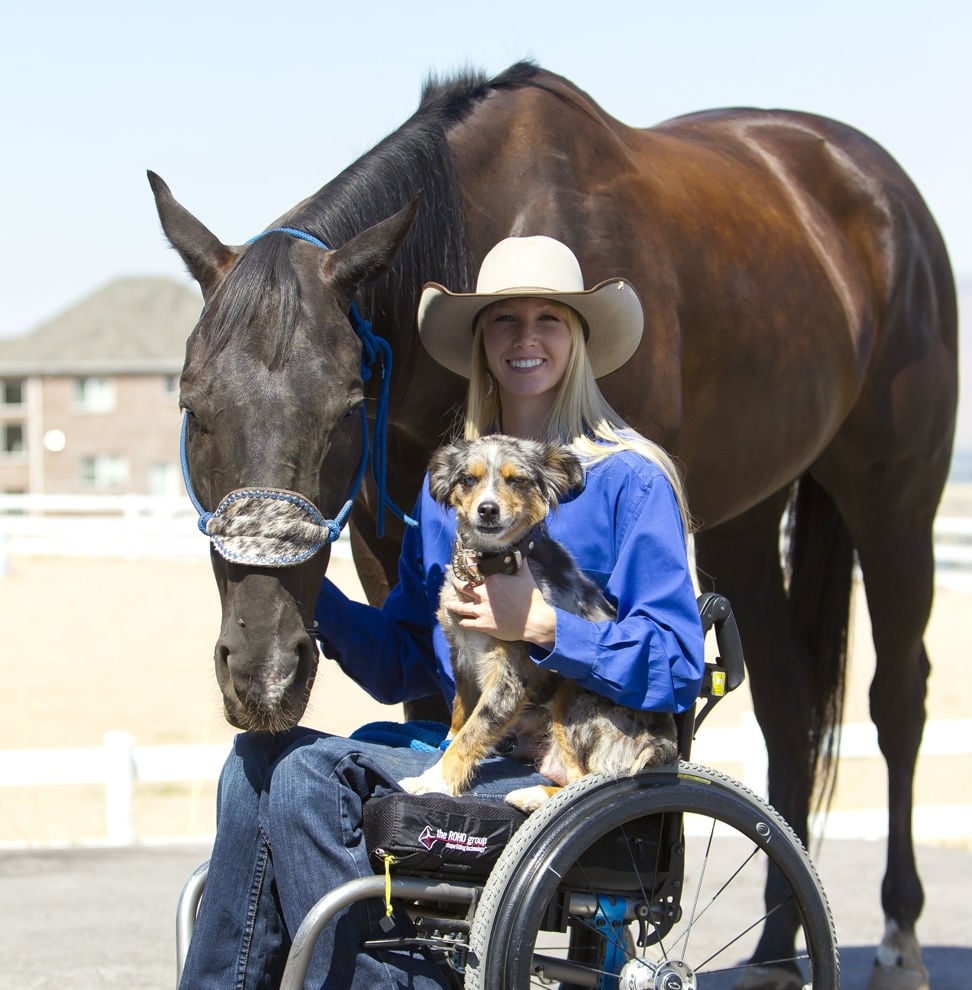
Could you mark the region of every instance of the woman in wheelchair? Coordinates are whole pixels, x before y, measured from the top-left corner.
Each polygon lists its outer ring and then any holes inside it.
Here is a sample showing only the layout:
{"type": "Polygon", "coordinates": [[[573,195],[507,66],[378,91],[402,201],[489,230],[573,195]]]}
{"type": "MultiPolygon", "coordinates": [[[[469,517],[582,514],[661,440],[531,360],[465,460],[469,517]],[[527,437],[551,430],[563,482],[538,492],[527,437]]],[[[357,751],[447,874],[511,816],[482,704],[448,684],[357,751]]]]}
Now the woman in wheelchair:
{"type": "MultiPolygon", "coordinates": [[[[566,546],[618,612],[615,619],[595,622],[552,608],[542,598],[529,568],[490,576],[463,605],[461,623],[500,639],[527,641],[532,661],[630,709],[681,713],[695,704],[704,672],[701,624],[686,551],[688,516],[678,474],[665,452],[624,424],[602,397],[595,380],[626,363],[642,338],[643,313],[635,290],[618,278],[586,291],[578,261],[565,245],[546,237],[527,237],[502,240],[484,259],[474,293],[459,294],[432,283],[425,287],[419,309],[420,340],[435,360],[469,379],[465,423],[466,439],[496,432],[569,444],[584,464],[585,481],[546,521],[551,535],[566,546]]],[[[362,833],[363,802],[396,789],[401,778],[421,776],[441,755],[435,745],[399,745],[330,736],[298,727],[284,734],[240,734],[220,779],[215,846],[182,977],[185,990],[277,987],[292,937],[306,914],[322,895],[350,879],[374,874],[362,833]]],[[[421,525],[405,534],[397,584],[380,609],[349,600],[325,577],[316,609],[322,651],[377,700],[390,704],[441,693],[451,702],[455,692],[447,642],[435,618],[441,585],[451,577],[455,518],[432,499],[425,483],[415,513],[421,525]]],[[[362,950],[362,943],[389,929],[381,903],[353,903],[319,937],[311,957],[305,986],[333,988],[448,987],[440,963],[419,953],[362,950]]],[[[470,791],[479,795],[504,795],[515,789],[549,783],[531,764],[496,755],[479,766],[470,791]]]]}

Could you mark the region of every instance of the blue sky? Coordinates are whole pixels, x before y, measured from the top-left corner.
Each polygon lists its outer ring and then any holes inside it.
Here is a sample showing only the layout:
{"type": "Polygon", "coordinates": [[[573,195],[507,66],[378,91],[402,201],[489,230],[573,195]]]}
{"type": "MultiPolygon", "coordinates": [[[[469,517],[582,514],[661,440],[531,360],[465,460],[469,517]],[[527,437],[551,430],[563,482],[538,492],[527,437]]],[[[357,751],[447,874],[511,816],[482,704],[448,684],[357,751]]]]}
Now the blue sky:
{"type": "Polygon", "coordinates": [[[37,0],[4,4],[0,19],[0,105],[3,130],[0,239],[3,302],[0,335],[24,332],[120,274],[183,274],[178,260],[163,242],[144,174],[146,167],[162,173],[180,199],[226,241],[243,241],[366,150],[414,111],[423,77],[471,65],[494,73],[521,57],[532,57],[582,86],[613,115],[631,124],[650,124],[681,113],[721,105],[781,106],[825,113],[857,126],[886,146],[915,178],[945,233],[957,272],[972,275],[972,5],[966,0],[775,2],[625,2],[610,4],[494,0],[485,4],[370,2],[206,0],[94,0],[90,3],[37,0]]]}

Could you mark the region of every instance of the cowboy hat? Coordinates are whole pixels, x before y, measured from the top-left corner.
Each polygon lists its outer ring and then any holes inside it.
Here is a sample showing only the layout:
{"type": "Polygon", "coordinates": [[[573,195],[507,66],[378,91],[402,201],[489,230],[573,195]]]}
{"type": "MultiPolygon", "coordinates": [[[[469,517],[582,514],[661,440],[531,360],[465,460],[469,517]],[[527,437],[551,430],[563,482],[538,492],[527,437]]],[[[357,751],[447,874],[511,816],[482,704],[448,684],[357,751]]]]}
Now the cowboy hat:
{"type": "Polygon", "coordinates": [[[423,288],[418,311],[418,327],[421,341],[431,356],[439,363],[463,377],[471,376],[472,331],[477,315],[492,302],[509,297],[549,298],[569,306],[579,314],[585,326],[588,353],[595,377],[601,377],[622,366],[633,354],[641,339],[644,321],[640,300],[631,285],[616,277],[585,291],[579,262],[571,250],[561,242],[547,236],[509,237],[497,243],[484,257],[474,293],[455,293],[432,281],[423,288]]]}

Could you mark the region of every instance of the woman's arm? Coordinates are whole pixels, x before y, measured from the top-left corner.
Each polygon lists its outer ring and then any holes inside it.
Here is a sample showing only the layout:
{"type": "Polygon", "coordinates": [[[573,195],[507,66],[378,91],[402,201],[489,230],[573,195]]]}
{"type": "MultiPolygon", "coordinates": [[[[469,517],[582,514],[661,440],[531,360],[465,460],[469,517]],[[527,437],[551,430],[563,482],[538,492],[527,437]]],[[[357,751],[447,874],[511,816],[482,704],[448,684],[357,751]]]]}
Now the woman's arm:
{"type": "Polygon", "coordinates": [[[590,521],[609,540],[613,531],[617,553],[602,591],[617,608],[616,621],[592,622],[562,610],[556,610],[556,636],[550,651],[532,650],[536,663],[576,680],[585,687],[626,706],[646,710],[682,711],[691,706],[697,697],[704,669],[703,634],[686,552],[681,516],[671,486],[659,472],[649,479],[630,478],[616,503],[613,520],[598,517],[600,507],[596,501],[591,505],[590,521]]]}

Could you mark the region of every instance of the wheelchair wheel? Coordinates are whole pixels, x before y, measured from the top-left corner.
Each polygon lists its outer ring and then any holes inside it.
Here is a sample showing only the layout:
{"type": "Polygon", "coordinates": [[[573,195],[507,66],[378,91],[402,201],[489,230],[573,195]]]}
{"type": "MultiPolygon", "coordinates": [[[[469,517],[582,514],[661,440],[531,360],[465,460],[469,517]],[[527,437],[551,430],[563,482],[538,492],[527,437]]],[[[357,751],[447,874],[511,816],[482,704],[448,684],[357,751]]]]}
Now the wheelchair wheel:
{"type": "Polygon", "coordinates": [[[618,990],[713,990],[758,984],[765,972],[750,965],[766,916],[780,910],[797,932],[796,949],[768,959],[765,944],[761,949],[762,966],[788,972],[788,985],[838,990],[839,974],[835,932],[826,897],[799,839],[773,809],[731,778],[709,768],[685,763],[624,778],[587,777],[565,789],[533,814],[511,839],[483,890],[471,930],[465,982],[466,990],[518,990],[531,986],[590,987],[618,990]],[[768,870],[774,871],[773,905],[767,909],[763,892],[768,870]]]}

